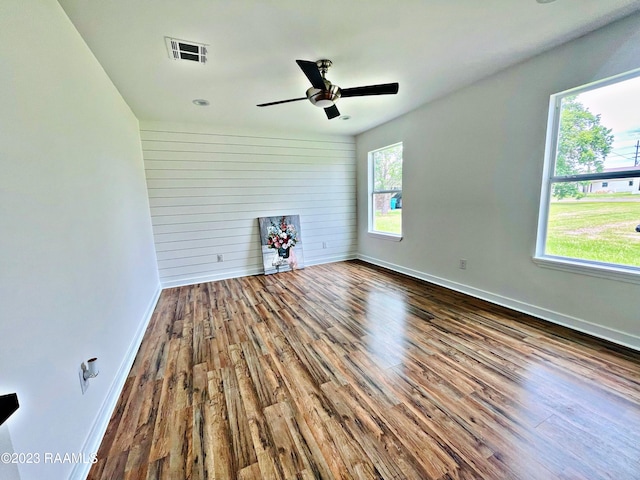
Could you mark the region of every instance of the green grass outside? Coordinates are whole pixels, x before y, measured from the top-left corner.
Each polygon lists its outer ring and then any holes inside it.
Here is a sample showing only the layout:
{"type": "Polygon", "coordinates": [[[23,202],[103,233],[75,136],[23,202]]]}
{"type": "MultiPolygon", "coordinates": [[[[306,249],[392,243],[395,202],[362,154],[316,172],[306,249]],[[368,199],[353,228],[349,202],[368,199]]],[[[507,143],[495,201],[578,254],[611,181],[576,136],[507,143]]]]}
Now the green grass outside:
{"type": "MultiPolygon", "coordinates": [[[[612,194],[586,197],[578,201],[551,202],[550,206],[546,248],[546,254],[624,265],[640,266],[640,233],[635,232],[635,227],[640,224],[640,202],[629,194],[612,194]],[[625,196],[630,198],[626,201],[625,196]]],[[[401,234],[401,210],[390,210],[386,215],[376,212],[374,220],[374,231],[401,234]]]]}
{"type": "Polygon", "coordinates": [[[389,210],[387,214],[384,215],[380,212],[378,210],[374,216],[374,230],[380,232],[392,233],[395,234],[400,235],[402,231],[401,227],[402,217],[400,208],[395,210],[389,210]]]}
{"type": "Polygon", "coordinates": [[[640,266],[640,233],[635,232],[635,228],[640,222],[640,201],[624,201],[624,195],[617,195],[614,201],[598,201],[590,197],[575,201],[552,202],[550,206],[546,248],[546,254],[633,266],[640,266]]]}

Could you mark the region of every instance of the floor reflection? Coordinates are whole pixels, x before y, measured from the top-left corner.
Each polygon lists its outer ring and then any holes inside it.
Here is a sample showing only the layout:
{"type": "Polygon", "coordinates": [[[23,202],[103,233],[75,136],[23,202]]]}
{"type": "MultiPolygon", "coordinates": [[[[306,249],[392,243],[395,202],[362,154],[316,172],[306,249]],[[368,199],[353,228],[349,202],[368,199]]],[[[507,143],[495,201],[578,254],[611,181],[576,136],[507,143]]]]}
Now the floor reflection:
{"type": "Polygon", "coordinates": [[[375,356],[385,368],[399,364],[404,360],[406,344],[407,313],[406,308],[407,302],[404,294],[400,292],[388,291],[370,291],[366,300],[366,313],[365,317],[367,322],[365,328],[368,334],[362,339],[366,346],[367,352],[375,356]]]}
{"type": "Polygon", "coordinates": [[[635,433],[627,438],[620,435],[620,424],[630,412],[638,412],[637,406],[619,397],[611,395],[602,390],[598,384],[588,382],[589,371],[571,372],[543,360],[536,364],[532,364],[522,372],[525,378],[522,387],[513,404],[517,407],[516,418],[527,421],[529,429],[526,441],[520,450],[520,455],[514,457],[512,468],[521,473],[540,468],[540,456],[544,455],[546,467],[554,477],[573,477],[578,472],[591,478],[605,478],[615,471],[620,477],[613,474],[611,478],[636,478],[635,473],[640,465],[639,437],[635,433]],[[600,461],[592,463],[592,458],[611,458],[611,465],[604,464],[600,461]]]}

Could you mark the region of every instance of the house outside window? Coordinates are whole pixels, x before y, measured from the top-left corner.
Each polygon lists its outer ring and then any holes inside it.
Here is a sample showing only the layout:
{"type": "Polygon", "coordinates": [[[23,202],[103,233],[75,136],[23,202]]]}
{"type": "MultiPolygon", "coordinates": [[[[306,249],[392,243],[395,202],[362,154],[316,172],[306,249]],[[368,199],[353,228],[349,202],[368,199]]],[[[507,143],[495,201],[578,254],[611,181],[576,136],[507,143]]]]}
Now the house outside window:
{"type": "Polygon", "coordinates": [[[640,190],[633,188],[640,178],[640,115],[640,70],[631,72],[551,96],[548,128],[535,260],[539,265],[640,283],[640,232],[635,230],[640,223],[640,190]]]}
{"type": "Polygon", "coordinates": [[[368,230],[371,235],[393,240],[400,240],[402,236],[402,209],[403,205],[402,192],[402,181],[403,143],[398,143],[370,152],[368,156],[369,168],[369,225],[368,230]]]}

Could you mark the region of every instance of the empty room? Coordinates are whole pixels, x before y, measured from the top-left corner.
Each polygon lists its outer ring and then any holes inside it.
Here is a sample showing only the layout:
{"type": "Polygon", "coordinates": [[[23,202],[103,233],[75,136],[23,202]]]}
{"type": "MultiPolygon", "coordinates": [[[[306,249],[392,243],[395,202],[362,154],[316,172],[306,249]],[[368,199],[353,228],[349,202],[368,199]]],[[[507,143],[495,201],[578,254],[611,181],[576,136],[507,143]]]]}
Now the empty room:
{"type": "Polygon", "coordinates": [[[638,479],[640,473],[640,0],[606,0],[306,1],[4,0],[0,1],[0,476],[1,480],[306,479],[638,479]]]}

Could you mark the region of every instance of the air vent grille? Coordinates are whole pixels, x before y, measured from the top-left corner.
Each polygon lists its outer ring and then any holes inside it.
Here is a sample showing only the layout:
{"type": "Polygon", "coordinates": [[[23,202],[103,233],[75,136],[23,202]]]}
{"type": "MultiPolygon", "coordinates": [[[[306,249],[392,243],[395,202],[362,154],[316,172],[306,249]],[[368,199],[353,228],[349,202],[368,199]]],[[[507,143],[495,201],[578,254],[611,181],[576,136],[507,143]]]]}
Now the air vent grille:
{"type": "Polygon", "coordinates": [[[205,44],[177,39],[169,37],[165,37],[165,39],[169,57],[175,60],[182,60],[191,61],[204,64],[207,60],[207,45],[205,44]]]}

